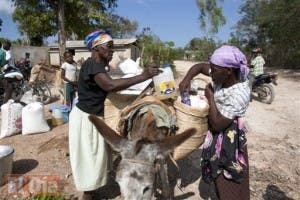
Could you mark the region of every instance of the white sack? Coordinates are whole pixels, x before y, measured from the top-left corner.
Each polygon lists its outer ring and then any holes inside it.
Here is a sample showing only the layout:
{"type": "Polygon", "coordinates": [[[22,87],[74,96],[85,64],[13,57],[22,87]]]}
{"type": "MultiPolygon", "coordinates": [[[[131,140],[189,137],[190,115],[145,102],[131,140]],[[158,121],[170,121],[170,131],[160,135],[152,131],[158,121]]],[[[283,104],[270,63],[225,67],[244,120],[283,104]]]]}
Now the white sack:
{"type": "Polygon", "coordinates": [[[118,65],[121,70],[124,74],[137,74],[142,72],[143,70],[139,65],[138,63],[129,58],[128,58],[122,62],[118,65]]]}
{"type": "Polygon", "coordinates": [[[24,135],[38,133],[44,132],[48,132],[50,129],[50,127],[48,125],[45,117],[44,106],[42,103],[38,102],[34,102],[27,105],[23,108],[22,115],[22,125],[23,123],[22,134],[24,135]]]}
{"type": "MultiPolygon", "coordinates": [[[[131,86],[126,89],[128,90],[138,90],[143,91],[152,81],[151,77],[150,79],[146,80],[145,81],[131,86]]],[[[139,73],[137,74],[127,74],[122,77],[123,78],[128,78],[141,74],[139,73]]]]}
{"type": "Polygon", "coordinates": [[[198,95],[190,95],[191,105],[192,107],[199,108],[203,109],[208,106],[208,103],[198,95]]]}
{"type": "Polygon", "coordinates": [[[37,100],[36,95],[33,95],[33,90],[31,89],[29,90],[23,94],[22,98],[21,96],[20,102],[22,102],[26,104],[31,104],[29,103],[37,102],[37,100]]]}
{"type": "Polygon", "coordinates": [[[9,72],[4,75],[5,78],[15,78],[19,80],[23,79],[23,76],[21,72],[15,71],[13,72],[9,72]]]}
{"type": "Polygon", "coordinates": [[[15,103],[14,100],[10,99],[9,101],[1,106],[1,118],[2,120],[1,125],[1,129],[0,138],[2,138],[17,134],[21,132],[22,128],[22,110],[23,106],[19,103],[15,103]]]}

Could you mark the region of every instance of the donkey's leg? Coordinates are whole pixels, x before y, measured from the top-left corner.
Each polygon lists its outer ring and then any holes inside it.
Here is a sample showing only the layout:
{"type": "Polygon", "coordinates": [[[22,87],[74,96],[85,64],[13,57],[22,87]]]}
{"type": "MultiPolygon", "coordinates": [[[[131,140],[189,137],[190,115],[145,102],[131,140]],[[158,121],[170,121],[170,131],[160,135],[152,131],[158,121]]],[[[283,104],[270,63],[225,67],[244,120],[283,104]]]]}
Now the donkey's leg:
{"type": "Polygon", "coordinates": [[[92,190],[94,191],[84,191],[81,199],[84,200],[97,200],[97,194],[96,190],[92,190]]]}
{"type": "Polygon", "coordinates": [[[167,169],[167,165],[165,159],[161,157],[160,156],[157,160],[157,164],[159,165],[159,169],[158,173],[161,180],[162,194],[161,194],[163,198],[170,199],[172,198],[171,192],[168,179],[167,169]]]}

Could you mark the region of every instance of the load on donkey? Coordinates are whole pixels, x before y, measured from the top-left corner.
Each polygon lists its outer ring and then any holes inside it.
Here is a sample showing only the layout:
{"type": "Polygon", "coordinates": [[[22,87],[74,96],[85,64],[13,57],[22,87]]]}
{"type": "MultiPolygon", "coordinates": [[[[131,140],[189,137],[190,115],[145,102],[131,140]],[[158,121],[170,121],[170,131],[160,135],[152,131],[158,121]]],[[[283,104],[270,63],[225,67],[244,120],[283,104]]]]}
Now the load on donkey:
{"type": "MultiPolygon", "coordinates": [[[[176,115],[173,106],[168,106],[158,99],[152,96],[147,96],[126,107],[121,114],[121,119],[118,126],[118,132],[109,127],[104,121],[93,115],[89,116],[90,121],[93,123],[109,145],[116,151],[120,153],[121,159],[116,170],[116,180],[120,187],[122,198],[126,200],[137,199],[150,199],[156,191],[158,176],[161,181],[161,196],[169,199],[172,195],[169,186],[166,168],[165,166],[166,160],[174,150],[176,148],[183,143],[194,136],[199,134],[203,135],[203,131],[192,127],[184,130],[179,130],[180,132],[175,135],[176,125],[176,115]]],[[[202,135],[199,145],[204,140],[202,135]]],[[[199,140],[199,135],[195,138],[199,140]]]]}

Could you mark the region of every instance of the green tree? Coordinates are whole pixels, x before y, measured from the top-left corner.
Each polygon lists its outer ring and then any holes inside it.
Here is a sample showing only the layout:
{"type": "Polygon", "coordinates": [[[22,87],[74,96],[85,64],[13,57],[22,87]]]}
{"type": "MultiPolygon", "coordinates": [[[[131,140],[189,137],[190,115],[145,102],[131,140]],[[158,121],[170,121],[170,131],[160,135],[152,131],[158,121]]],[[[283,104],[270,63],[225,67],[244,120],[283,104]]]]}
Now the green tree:
{"type": "Polygon", "coordinates": [[[162,42],[156,35],[152,33],[151,29],[148,27],[144,28],[141,33],[137,35],[138,41],[138,46],[141,50],[141,65],[143,66],[147,66],[151,63],[156,63],[156,64],[161,66],[162,64],[167,63],[174,67],[173,60],[178,57],[178,52],[174,47],[174,42],[170,41],[166,42],[162,42]]]}
{"type": "Polygon", "coordinates": [[[244,15],[243,16],[238,22],[236,27],[237,31],[236,36],[240,38],[238,39],[241,40],[247,43],[251,40],[257,40],[258,24],[257,17],[258,19],[259,11],[259,1],[257,0],[246,0],[240,9],[240,14],[244,15]]]}
{"type": "Polygon", "coordinates": [[[72,0],[11,0],[15,3],[16,8],[13,14],[13,20],[18,22],[18,27],[21,34],[25,34],[30,37],[36,35],[40,35],[44,38],[56,35],[59,30],[58,21],[60,9],[64,8],[64,17],[66,36],[69,37],[73,34],[75,34],[77,38],[83,38],[87,33],[92,31],[97,28],[105,28],[109,23],[107,17],[107,13],[111,12],[116,5],[116,0],[104,0],[86,1],[80,0],[76,1],[72,0]]]}
{"type": "MultiPolygon", "coordinates": [[[[200,11],[199,19],[201,28],[206,29],[207,26],[208,28],[208,24],[210,25],[209,32],[209,33],[213,34],[218,32],[219,27],[223,26],[226,22],[226,18],[224,16],[222,11],[222,7],[217,4],[218,1],[216,0],[197,0],[197,5],[200,11]]],[[[221,2],[223,2],[223,0],[218,0],[221,2]]]]}
{"type": "Polygon", "coordinates": [[[119,16],[115,14],[110,14],[108,17],[110,24],[110,26],[109,26],[114,37],[119,38],[125,38],[133,36],[136,31],[138,27],[138,22],[136,21],[131,22],[129,19],[119,16]]]}
{"type": "Polygon", "coordinates": [[[8,39],[4,38],[0,38],[0,42],[3,44],[8,41],[10,41],[8,39]]]}
{"type": "Polygon", "coordinates": [[[260,35],[264,36],[265,41],[258,41],[268,48],[269,51],[271,64],[279,66],[294,67],[300,68],[299,64],[300,62],[300,35],[298,34],[300,31],[300,1],[296,0],[290,0],[282,1],[274,0],[267,2],[262,2],[260,14],[258,19],[259,21],[259,31],[260,35]]]}
{"type": "Polygon", "coordinates": [[[11,0],[15,3],[16,8],[13,14],[13,20],[18,22],[19,27],[18,28],[21,34],[26,34],[29,39],[45,38],[51,36],[58,35],[58,39],[60,47],[60,53],[61,59],[63,53],[65,50],[65,40],[72,35],[81,39],[88,33],[96,29],[108,27],[111,23],[109,20],[108,15],[116,5],[116,0],[102,0],[86,1],[80,0],[76,1],[72,0],[11,0]]]}
{"type": "Polygon", "coordinates": [[[217,45],[215,41],[211,38],[203,37],[205,38],[193,38],[186,47],[186,53],[188,53],[190,58],[191,57],[193,56],[195,60],[202,61],[207,61],[209,57],[216,48],[217,45]]]}
{"type": "Polygon", "coordinates": [[[300,17],[299,13],[300,7],[300,1],[296,0],[288,0],[284,1],[276,0],[262,1],[254,0],[256,1],[246,0],[242,6],[240,11],[243,15],[242,19],[238,22],[237,31],[240,35],[240,39],[246,44],[247,50],[257,46],[263,49],[268,61],[271,61],[267,64],[275,66],[299,67],[300,59],[300,35],[296,33],[300,32],[300,17]]]}
{"type": "Polygon", "coordinates": [[[237,47],[241,49],[242,49],[242,42],[237,34],[231,33],[230,36],[230,38],[227,43],[228,45],[232,45],[237,47]]]}
{"type": "Polygon", "coordinates": [[[170,52],[174,55],[171,56],[175,58],[174,59],[178,60],[182,60],[185,59],[185,49],[180,47],[178,48],[174,48],[174,51],[170,52]]]}

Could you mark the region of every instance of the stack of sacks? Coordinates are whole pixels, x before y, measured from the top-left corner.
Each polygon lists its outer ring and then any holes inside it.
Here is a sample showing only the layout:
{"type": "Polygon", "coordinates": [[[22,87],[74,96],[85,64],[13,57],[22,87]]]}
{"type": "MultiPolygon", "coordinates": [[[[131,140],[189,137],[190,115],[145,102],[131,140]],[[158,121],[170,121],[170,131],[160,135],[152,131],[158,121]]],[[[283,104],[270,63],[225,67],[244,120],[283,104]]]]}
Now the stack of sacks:
{"type": "Polygon", "coordinates": [[[11,98],[9,101],[1,106],[1,118],[2,118],[0,138],[11,136],[22,132],[22,135],[32,134],[36,133],[49,132],[50,128],[47,123],[45,116],[44,110],[44,106],[41,102],[36,102],[30,103],[24,107],[20,103],[16,103],[11,98]]]}

